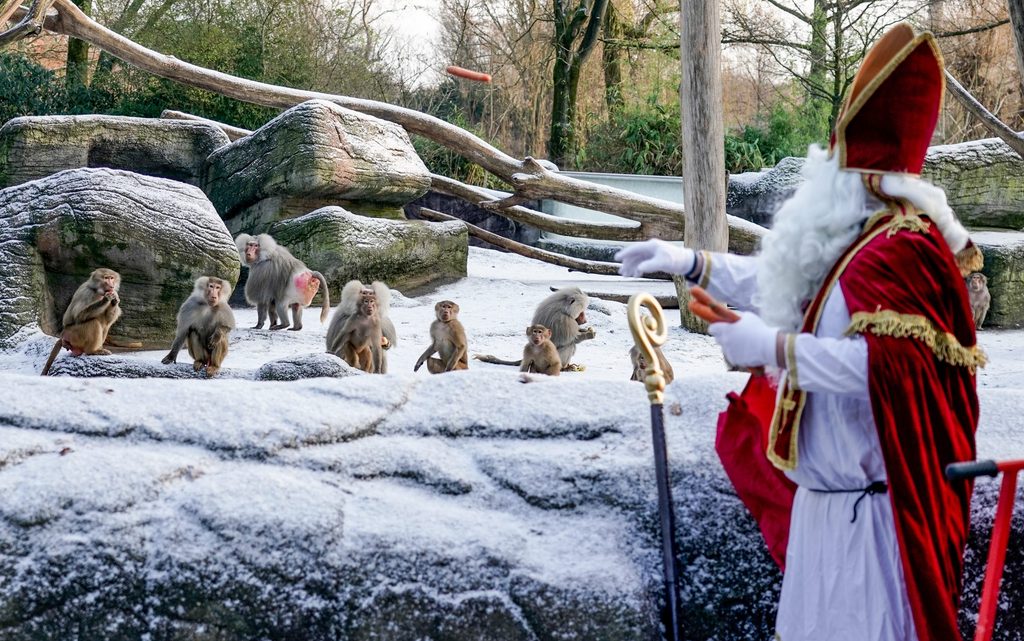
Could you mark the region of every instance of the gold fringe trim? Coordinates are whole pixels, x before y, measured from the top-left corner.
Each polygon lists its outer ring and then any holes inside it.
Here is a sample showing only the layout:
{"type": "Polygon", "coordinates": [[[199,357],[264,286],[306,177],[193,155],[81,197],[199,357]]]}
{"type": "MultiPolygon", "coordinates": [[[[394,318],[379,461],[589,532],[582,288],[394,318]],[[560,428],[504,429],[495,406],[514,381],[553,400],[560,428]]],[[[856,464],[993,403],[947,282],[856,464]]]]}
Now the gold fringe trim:
{"type": "Polygon", "coordinates": [[[847,335],[869,331],[874,335],[901,338],[909,337],[920,341],[926,345],[939,360],[954,366],[967,367],[973,375],[978,367],[984,367],[987,363],[987,356],[977,345],[966,349],[952,334],[938,331],[933,324],[923,316],[918,315],[900,314],[891,310],[883,310],[879,307],[874,313],[858,312],[852,315],[850,325],[846,331],[847,335]]]}
{"type": "Polygon", "coordinates": [[[973,272],[980,271],[984,265],[984,258],[982,253],[978,247],[972,242],[968,242],[967,246],[955,254],[956,263],[962,276],[966,276],[973,272]]]}

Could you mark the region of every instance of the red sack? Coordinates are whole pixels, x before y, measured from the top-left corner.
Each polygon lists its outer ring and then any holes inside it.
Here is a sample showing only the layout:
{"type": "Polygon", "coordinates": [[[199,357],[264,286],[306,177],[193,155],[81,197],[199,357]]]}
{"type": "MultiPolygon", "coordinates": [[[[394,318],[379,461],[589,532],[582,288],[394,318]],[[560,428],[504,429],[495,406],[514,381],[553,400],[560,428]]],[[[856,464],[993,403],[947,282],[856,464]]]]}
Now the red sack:
{"type": "Polygon", "coordinates": [[[786,548],[788,540],[790,517],[796,485],[767,459],[768,432],[775,406],[776,388],[766,375],[752,375],[741,394],[730,392],[727,396],[729,407],[719,415],[715,448],[723,466],[739,497],[757,521],[770,552],[780,568],[784,570],[786,548]]]}

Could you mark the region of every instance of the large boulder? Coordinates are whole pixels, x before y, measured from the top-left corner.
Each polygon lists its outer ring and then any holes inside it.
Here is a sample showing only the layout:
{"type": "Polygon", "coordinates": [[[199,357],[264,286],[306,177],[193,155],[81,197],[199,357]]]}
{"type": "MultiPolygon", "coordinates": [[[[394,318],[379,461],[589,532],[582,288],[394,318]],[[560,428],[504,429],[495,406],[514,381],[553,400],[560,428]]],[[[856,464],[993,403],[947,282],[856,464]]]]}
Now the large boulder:
{"type": "Polygon", "coordinates": [[[762,172],[750,172],[730,175],[727,186],[726,210],[729,214],[770,228],[775,213],[782,204],[804,180],[800,173],[804,162],[803,158],[788,157],[783,159],[774,167],[762,172]]]}
{"type": "Polygon", "coordinates": [[[231,230],[261,233],[272,221],[306,213],[323,205],[341,205],[357,213],[380,217],[402,218],[401,206],[425,193],[431,183],[429,172],[415,151],[407,134],[400,126],[343,108],[325,100],[310,100],[287,110],[250,135],[216,151],[208,159],[203,187],[224,219],[243,217],[231,230]]]}
{"type": "Polygon", "coordinates": [[[929,148],[922,175],[945,189],[949,204],[963,222],[970,227],[994,227],[1024,231],[1024,160],[1001,140],[991,138],[950,145],[933,146],[929,148]]]}
{"type": "MultiPolygon", "coordinates": [[[[472,370],[437,376],[358,376],[290,382],[80,379],[27,377],[0,372],[0,626],[5,640],[184,639],[230,641],[251,639],[358,640],[656,641],[662,590],[658,511],[646,393],[639,383],[561,377],[522,383],[513,372],[472,370]]],[[[666,389],[666,405],[686,408],[665,415],[679,554],[685,638],[760,641],[771,638],[781,577],[752,519],[735,496],[713,450],[715,418],[727,391],[743,384],[744,375],[724,373],[678,381],[666,389]]],[[[965,631],[972,629],[996,492],[994,482],[976,483],[961,616],[965,631]]],[[[1024,398],[1015,390],[981,388],[981,406],[999,405],[1000,413],[982,413],[978,455],[1008,457],[1021,450],[1018,423],[999,419],[1024,413],[1024,398]]],[[[1010,544],[994,640],[1020,641],[1024,623],[1024,546],[1010,544]]],[[[1024,535],[1024,497],[1019,497],[1010,542],[1024,535]]]]}
{"type": "Polygon", "coordinates": [[[972,231],[971,238],[983,253],[985,261],[982,272],[988,277],[988,285],[991,296],[991,306],[985,321],[985,327],[1019,328],[1024,325],[1024,232],[990,231],[972,231]]]}
{"type": "MultiPolygon", "coordinates": [[[[929,147],[922,173],[924,178],[942,187],[953,210],[966,226],[1024,230],[1024,161],[1000,139],[993,138],[929,147]]],[[[783,158],[776,167],[765,171],[730,175],[727,197],[727,213],[770,227],[772,217],[782,203],[803,181],[800,171],[805,158],[783,158]]]]}
{"type": "Polygon", "coordinates": [[[468,229],[462,221],[435,222],[375,219],[354,214],[340,207],[325,207],[298,218],[286,219],[271,225],[268,231],[277,241],[310,267],[323,273],[329,284],[333,301],[339,301],[341,287],[349,280],[357,279],[364,281],[381,280],[392,288],[404,291],[466,277],[468,253],[468,229]]]}
{"type": "Polygon", "coordinates": [[[111,335],[123,341],[142,341],[147,348],[166,348],[174,337],[176,311],[191,291],[194,279],[207,274],[236,282],[241,265],[232,238],[207,198],[198,188],[179,182],[110,169],[77,169],[65,171],[0,191],[0,296],[8,302],[0,317],[0,347],[25,326],[36,322],[48,335],[60,334],[63,313],[76,288],[98,267],[108,267],[121,273],[122,318],[112,327],[111,335]]]}
{"type": "Polygon", "coordinates": [[[202,122],[100,115],[16,117],[0,128],[0,189],[47,176],[66,169],[90,167],[103,167],[128,170],[138,173],[199,185],[204,164],[210,153],[229,143],[227,136],[217,127],[202,122]]]}

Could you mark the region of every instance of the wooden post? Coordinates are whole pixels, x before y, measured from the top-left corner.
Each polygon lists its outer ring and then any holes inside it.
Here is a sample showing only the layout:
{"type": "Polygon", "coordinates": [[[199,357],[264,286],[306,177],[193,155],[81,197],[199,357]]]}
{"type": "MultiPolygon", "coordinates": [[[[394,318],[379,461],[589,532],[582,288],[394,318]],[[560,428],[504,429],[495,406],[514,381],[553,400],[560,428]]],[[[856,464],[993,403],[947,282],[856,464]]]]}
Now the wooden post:
{"type": "MultiPolygon", "coordinates": [[[[726,251],[728,244],[728,229],[725,208],[724,130],[722,112],[721,56],[719,2],[715,0],[680,0],[681,12],[681,65],[682,167],[684,195],[684,239],[687,246],[697,250],[726,251]]],[[[706,324],[689,314],[686,304],[689,296],[684,282],[677,278],[676,287],[679,295],[682,325],[695,331],[704,331],[706,324]]]]}

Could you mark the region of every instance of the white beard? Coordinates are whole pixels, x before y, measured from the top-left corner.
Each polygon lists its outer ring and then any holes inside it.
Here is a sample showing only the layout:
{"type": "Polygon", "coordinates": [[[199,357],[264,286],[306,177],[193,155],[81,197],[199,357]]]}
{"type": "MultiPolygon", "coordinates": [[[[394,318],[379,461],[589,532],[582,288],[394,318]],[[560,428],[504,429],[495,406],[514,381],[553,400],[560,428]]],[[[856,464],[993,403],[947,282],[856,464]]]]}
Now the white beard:
{"type": "Polygon", "coordinates": [[[837,158],[828,159],[826,150],[812,144],[801,173],[806,180],[782,206],[775,215],[773,229],[763,240],[758,277],[758,293],[753,300],[767,324],[789,331],[798,331],[802,322],[804,306],[815,296],[834,263],[860,234],[866,218],[884,206],[866,190],[860,173],[839,170],[837,158]]]}
{"type": "MultiPolygon", "coordinates": [[[[806,180],[775,214],[773,230],[763,238],[758,277],[758,293],[753,300],[766,323],[790,331],[800,330],[804,308],[817,293],[835,262],[863,231],[862,227],[867,218],[886,206],[868,192],[859,172],[839,170],[837,158],[828,159],[826,150],[812,144],[801,172],[806,180]]],[[[959,252],[968,242],[968,233],[955,217],[941,188],[919,178],[901,175],[884,175],[881,182],[881,189],[885,194],[908,201],[924,212],[939,229],[953,252],[959,252]]]]}

